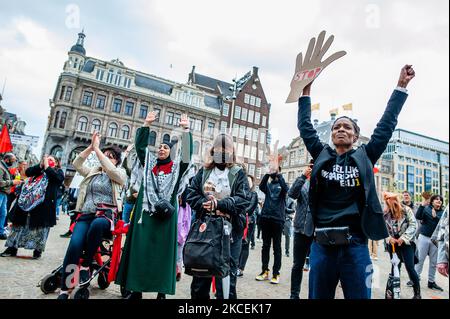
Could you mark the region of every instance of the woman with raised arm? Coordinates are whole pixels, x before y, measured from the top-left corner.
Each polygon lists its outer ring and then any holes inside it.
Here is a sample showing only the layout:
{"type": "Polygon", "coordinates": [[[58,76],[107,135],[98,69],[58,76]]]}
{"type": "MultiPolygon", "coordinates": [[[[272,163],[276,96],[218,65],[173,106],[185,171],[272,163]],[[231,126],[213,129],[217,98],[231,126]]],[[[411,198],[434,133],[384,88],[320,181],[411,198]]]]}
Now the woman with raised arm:
{"type": "Polygon", "coordinates": [[[372,270],[367,243],[368,239],[379,240],[388,237],[383,211],[376,192],[373,167],[384,151],[397,124],[397,118],[408,95],[406,87],[415,74],[410,64],[402,68],[398,84],[387,105],[386,109],[369,142],[354,149],[354,145],[359,137],[360,129],[354,120],[347,117],[340,117],[332,124],[332,141],[334,148],[321,142],[311,121],[311,100],[310,96],[311,84],[306,86],[298,102],[298,128],[306,146],[314,161],[310,185],[310,207],[315,227],[315,239],[311,247],[310,260],[311,272],[309,278],[309,299],[334,299],[337,284],[340,280],[345,299],[370,299],[372,270]]]}
{"type": "Polygon", "coordinates": [[[181,149],[175,159],[171,159],[171,150],[175,145],[175,141],[161,143],[156,156],[149,151],[148,142],[150,131],[149,127],[155,120],[155,112],[150,112],[145,120],[144,126],[137,131],[135,143],[137,155],[144,169],[144,176],[130,224],[116,282],[130,292],[125,298],[130,299],[142,299],[142,292],[158,292],[158,299],[164,299],[167,294],[175,295],[177,254],[177,218],[178,196],[182,194],[188,184],[189,176],[188,172],[191,171],[192,141],[192,136],[189,130],[189,118],[183,114],[179,125],[184,129],[181,149]],[[159,210],[163,202],[166,209],[159,210]],[[173,214],[165,214],[171,210],[173,214]]]}

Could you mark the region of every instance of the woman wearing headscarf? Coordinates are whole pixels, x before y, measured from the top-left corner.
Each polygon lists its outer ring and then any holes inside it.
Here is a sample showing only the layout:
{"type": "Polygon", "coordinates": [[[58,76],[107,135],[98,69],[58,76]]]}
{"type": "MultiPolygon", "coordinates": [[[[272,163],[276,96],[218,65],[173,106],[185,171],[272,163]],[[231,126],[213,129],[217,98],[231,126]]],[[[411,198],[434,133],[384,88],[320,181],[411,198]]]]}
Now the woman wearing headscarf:
{"type": "Polygon", "coordinates": [[[21,194],[13,207],[9,218],[13,225],[11,233],[9,235],[5,245],[7,248],[0,256],[5,257],[16,256],[19,248],[29,249],[33,250],[33,259],[37,259],[41,257],[42,253],[45,249],[46,244],[51,227],[56,226],[56,199],[57,189],[63,184],[64,178],[63,170],[57,168],[55,158],[46,154],[40,164],[28,168],[25,172],[30,182],[34,181],[36,186],[42,189],[29,192],[27,196],[25,187],[23,184],[21,194]],[[28,197],[26,201],[25,197],[28,197]]]}
{"type": "Polygon", "coordinates": [[[176,284],[177,244],[177,218],[178,196],[182,194],[188,183],[189,176],[192,166],[191,160],[192,152],[192,136],[189,130],[189,118],[183,114],[180,123],[183,130],[181,149],[173,160],[170,153],[176,142],[164,142],[159,145],[158,152],[156,156],[149,151],[148,142],[150,131],[149,127],[155,120],[156,116],[154,112],[150,112],[145,120],[144,126],[136,132],[135,148],[139,159],[144,169],[143,180],[133,214],[131,218],[130,225],[116,281],[127,291],[132,292],[125,298],[132,299],[141,299],[143,292],[157,292],[159,300],[165,298],[166,294],[174,295],[176,284]],[[165,219],[157,217],[156,204],[161,200],[169,201],[176,212],[165,219]]]}

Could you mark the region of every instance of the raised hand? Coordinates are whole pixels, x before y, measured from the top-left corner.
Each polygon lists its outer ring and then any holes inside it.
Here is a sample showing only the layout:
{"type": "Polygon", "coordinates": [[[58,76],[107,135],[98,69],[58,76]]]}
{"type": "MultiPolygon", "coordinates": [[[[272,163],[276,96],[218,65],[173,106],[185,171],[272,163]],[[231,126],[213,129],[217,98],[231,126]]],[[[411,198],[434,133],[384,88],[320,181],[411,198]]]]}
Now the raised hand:
{"type": "Polygon", "coordinates": [[[91,143],[93,150],[96,150],[100,148],[100,139],[101,137],[99,132],[95,131],[92,137],[92,143],[91,143]]]}
{"type": "Polygon", "coordinates": [[[400,76],[398,82],[398,86],[404,88],[406,88],[408,84],[415,76],[415,72],[411,65],[405,65],[401,70],[400,76]]]}
{"type": "Polygon", "coordinates": [[[315,79],[316,79],[321,72],[330,64],[336,60],[344,56],[347,53],[344,51],[340,51],[333,54],[323,61],[321,60],[330,47],[334,39],[333,35],[330,36],[324,45],[325,31],[322,31],[319,35],[316,44],[316,39],[312,38],[309,43],[304,59],[302,53],[298,54],[296,61],[295,73],[291,82],[291,90],[287,99],[286,103],[296,102],[301,95],[303,89],[315,79]]]}
{"type": "Polygon", "coordinates": [[[269,174],[276,173],[280,172],[279,171],[280,163],[280,158],[278,152],[278,147],[279,141],[277,140],[274,145],[274,146],[273,150],[271,150],[269,145],[267,145],[267,156],[269,163],[269,174]]]}
{"type": "Polygon", "coordinates": [[[181,127],[185,129],[189,128],[189,116],[188,118],[187,114],[182,114],[181,118],[179,123],[181,127]]]}
{"type": "Polygon", "coordinates": [[[150,126],[156,119],[156,112],[152,111],[148,113],[146,118],[144,122],[144,126],[150,126]]]}

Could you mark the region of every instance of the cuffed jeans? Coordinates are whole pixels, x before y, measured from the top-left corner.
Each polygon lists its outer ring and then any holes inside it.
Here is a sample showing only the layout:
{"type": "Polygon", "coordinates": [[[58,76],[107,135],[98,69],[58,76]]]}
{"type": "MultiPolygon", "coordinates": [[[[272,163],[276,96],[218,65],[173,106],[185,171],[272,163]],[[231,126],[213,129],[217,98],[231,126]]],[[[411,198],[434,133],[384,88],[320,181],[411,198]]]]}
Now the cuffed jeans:
{"type": "Polygon", "coordinates": [[[327,246],[319,244],[315,241],[311,245],[310,259],[309,290],[309,299],[334,299],[337,285],[340,280],[342,287],[345,299],[371,299],[371,287],[373,271],[372,264],[369,255],[367,240],[366,238],[353,236],[349,245],[335,246],[327,246]]]}
{"type": "Polygon", "coordinates": [[[420,278],[423,268],[426,257],[429,256],[429,260],[428,281],[431,282],[435,282],[436,267],[437,265],[438,248],[431,242],[431,238],[420,234],[417,241],[418,256],[419,262],[415,265],[415,269],[420,278]]]}
{"type": "Polygon", "coordinates": [[[300,233],[294,233],[293,252],[293,265],[291,273],[291,292],[290,299],[299,299],[301,285],[303,274],[303,268],[313,240],[313,236],[309,237],[304,235],[300,233]]]}
{"type": "MultiPolygon", "coordinates": [[[[229,299],[237,299],[237,294],[236,289],[238,264],[242,246],[242,240],[243,232],[232,234],[233,240],[230,246],[230,280],[229,299]]],[[[210,291],[212,280],[212,278],[203,278],[194,276],[191,285],[191,299],[210,299],[209,291],[210,291]]],[[[216,286],[216,299],[224,299],[223,289],[222,284],[222,279],[215,278],[216,286]]]]}
{"type": "Polygon", "coordinates": [[[103,239],[109,235],[111,226],[110,221],[105,218],[96,218],[92,220],[77,221],[67,249],[63,264],[61,286],[63,291],[69,289],[66,280],[74,271],[78,265],[81,257],[83,257],[82,267],[89,267],[93,260],[95,254],[103,239]],[[85,253],[83,256],[83,250],[85,253]]]}

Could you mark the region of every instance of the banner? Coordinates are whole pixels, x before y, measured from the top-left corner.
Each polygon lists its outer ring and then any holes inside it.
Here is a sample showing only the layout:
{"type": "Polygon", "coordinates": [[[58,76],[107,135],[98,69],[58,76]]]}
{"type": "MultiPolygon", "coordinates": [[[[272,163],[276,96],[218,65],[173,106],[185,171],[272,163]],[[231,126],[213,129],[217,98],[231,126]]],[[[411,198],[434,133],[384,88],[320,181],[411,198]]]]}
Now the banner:
{"type": "Polygon", "coordinates": [[[19,145],[29,145],[33,147],[35,147],[37,146],[39,141],[39,137],[35,136],[22,135],[14,134],[10,134],[10,136],[12,144],[19,145]]]}

